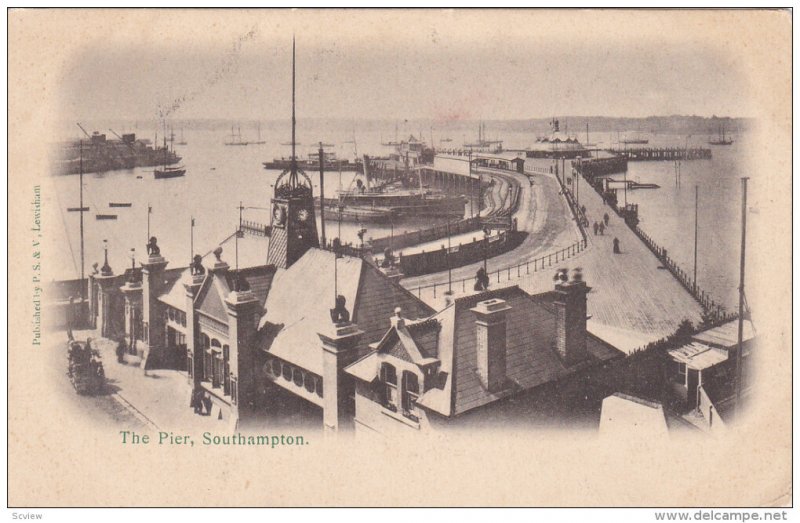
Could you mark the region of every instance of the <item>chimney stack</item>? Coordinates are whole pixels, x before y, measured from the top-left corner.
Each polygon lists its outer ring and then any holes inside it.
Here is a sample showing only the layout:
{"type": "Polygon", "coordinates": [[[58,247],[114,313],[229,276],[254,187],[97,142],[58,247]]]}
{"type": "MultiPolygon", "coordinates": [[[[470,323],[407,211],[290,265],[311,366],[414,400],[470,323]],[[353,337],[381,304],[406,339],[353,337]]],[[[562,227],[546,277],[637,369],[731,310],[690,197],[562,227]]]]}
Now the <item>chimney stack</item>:
{"type": "Polygon", "coordinates": [[[554,304],[556,308],[556,347],[561,359],[568,365],[572,365],[587,358],[586,335],[587,302],[586,295],[591,289],[582,279],[582,274],[578,268],[573,273],[572,281],[561,281],[555,285],[556,297],[554,304]]]}
{"type": "Polygon", "coordinates": [[[506,312],[512,308],[503,300],[497,298],[479,302],[472,310],[476,315],[477,357],[477,369],[482,385],[490,392],[496,392],[504,388],[506,380],[506,352],[507,348],[506,325],[506,312]]]}

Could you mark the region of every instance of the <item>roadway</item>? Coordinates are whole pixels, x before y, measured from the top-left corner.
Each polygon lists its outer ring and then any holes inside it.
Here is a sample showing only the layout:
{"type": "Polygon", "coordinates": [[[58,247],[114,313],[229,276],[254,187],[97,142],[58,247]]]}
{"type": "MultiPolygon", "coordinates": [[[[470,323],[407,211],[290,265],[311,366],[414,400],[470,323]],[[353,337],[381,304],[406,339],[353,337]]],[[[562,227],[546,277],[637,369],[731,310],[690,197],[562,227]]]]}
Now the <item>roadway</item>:
{"type": "MultiPolygon", "coordinates": [[[[585,279],[592,290],[588,299],[589,331],[624,351],[629,352],[673,333],[682,320],[687,319],[696,324],[701,318],[702,308],[616,214],[603,203],[602,199],[584,179],[579,180],[580,205],[585,206],[588,222],[600,221],[606,212],[609,216],[609,225],[604,236],[594,236],[590,230],[585,250],[569,258],[533,272],[532,268],[500,272],[500,282],[492,275],[490,289],[516,285],[531,293],[544,292],[553,289],[553,278],[556,268],[581,268],[585,279]],[[612,242],[615,237],[620,240],[621,254],[612,254],[612,242]]],[[[571,245],[581,237],[555,176],[548,174],[531,174],[532,185],[524,175],[503,173],[518,178],[522,192],[516,214],[519,229],[529,232],[528,237],[517,249],[488,260],[488,272],[513,266],[554,252],[571,245]]],[[[402,279],[401,284],[435,308],[440,309],[446,305],[444,293],[448,279],[447,272],[402,279]],[[437,283],[436,293],[432,288],[419,288],[437,283]]],[[[471,278],[463,285],[457,282],[452,287],[455,297],[473,294],[474,275],[483,262],[452,270],[452,280],[471,278]]]]}

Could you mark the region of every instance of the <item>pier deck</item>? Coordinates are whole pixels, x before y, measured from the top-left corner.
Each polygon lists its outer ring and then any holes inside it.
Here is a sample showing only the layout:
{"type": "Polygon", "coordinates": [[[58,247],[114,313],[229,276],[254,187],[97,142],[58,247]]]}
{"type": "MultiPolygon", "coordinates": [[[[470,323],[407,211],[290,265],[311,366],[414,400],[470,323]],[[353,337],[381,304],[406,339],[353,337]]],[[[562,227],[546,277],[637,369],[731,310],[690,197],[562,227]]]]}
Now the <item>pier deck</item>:
{"type": "MultiPolygon", "coordinates": [[[[488,261],[492,289],[516,284],[530,293],[552,290],[555,269],[562,267],[583,269],[584,278],[593,290],[588,298],[589,331],[628,353],[672,333],[682,320],[700,321],[701,307],[669,272],[659,268],[660,262],[613,211],[604,205],[599,195],[581,178],[579,188],[580,204],[585,206],[590,223],[601,220],[605,212],[609,214],[609,226],[604,236],[595,236],[588,230],[588,249],[566,260],[547,262],[545,268],[524,265],[526,261],[557,251],[575,241],[577,228],[568,208],[559,192],[560,188],[554,176],[535,173],[532,186],[524,184],[517,217],[520,229],[529,231],[529,238],[517,249],[488,261]],[[613,237],[619,238],[622,254],[612,254],[613,237]],[[505,270],[521,263],[521,267],[505,270]]],[[[444,306],[443,294],[447,287],[447,273],[438,273],[404,280],[400,283],[437,309],[444,306]],[[437,283],[436,295],[431,287],[419,288],[437,283]]],[[[481,263],[453,270],[453,280],[472,278],[481,263]]],[[[474,294],[471,279],[463,284],[455,282],[452,287],[456,296],[474,294]]]]}

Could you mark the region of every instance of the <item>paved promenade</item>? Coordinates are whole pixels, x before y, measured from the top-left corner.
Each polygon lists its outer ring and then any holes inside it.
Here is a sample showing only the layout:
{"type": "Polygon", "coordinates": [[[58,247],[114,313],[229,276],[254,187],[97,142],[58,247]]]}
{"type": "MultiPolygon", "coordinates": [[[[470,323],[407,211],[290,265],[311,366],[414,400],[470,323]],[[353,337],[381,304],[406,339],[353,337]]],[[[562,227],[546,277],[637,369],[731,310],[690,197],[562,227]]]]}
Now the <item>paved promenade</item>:
{"type": "MultiPolygon", "coordinates": [[[[587,249],[574,256],[532,273],[524,267],[501,272],[499,284],[493,277],[490,288],[518,285],[532,294],[553,289],[553,276],[557,268],[582,268],[585,279],[592,290],[588,297],[589,330],[627,353],[672,333],[684,318],[696,323],[701,319],[701,307],[661,264],[658,260],[613,211],[603,203],[601,198],[588,183],[581,179],[578,193],[590,223],[602,220],[603,214],[609,213],[609,225],[603,236],[594,236],[590,227],[587,249]],[[620,240],[621,254],[612,254],[614,237],[620,240]]],[[[554,176],[546,174],[536,174],[533,186],[523,186],[522,202],[528,203],[524,213],[518,213],[520,229],[530,231],[529,238],[518,249],[488,261],[489,271],[511,266],[565,247],[575,241],[577,229],[554,176]]],[[[444,286],[438,286],[435,298],[432,289],[417,290],[417,286],[435,283],[447,284],[447,273],[438,273],[402,281],[403,285],[436,308],[444,307],[444,286]]],[[[453,271],[453,279],[473,276],[479,264],[453,271]]],[[[475,293],[469,283],[453,285],[455,296],[475,293]]]]}

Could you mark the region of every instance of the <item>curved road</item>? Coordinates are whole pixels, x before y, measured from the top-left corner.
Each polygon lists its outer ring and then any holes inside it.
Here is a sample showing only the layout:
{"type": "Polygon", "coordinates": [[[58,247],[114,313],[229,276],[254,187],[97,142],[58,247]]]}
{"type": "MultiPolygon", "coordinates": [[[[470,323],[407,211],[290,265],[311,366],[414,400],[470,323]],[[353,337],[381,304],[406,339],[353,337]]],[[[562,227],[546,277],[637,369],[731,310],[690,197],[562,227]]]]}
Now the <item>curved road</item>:
{"type": "MultiPolygon", "coordinates": [[[[535,173],[528,176],[512,172],[481,168],[480,172],[503,182],[499,190],[504,200],[508,197],[510,184],[517,185],[520,189],[519,205],[513,217],[517,219],[519,230],[528,232],[528,236],[518,248],[488,260],[487,267],[489,272],[526,262],[569,246],[581,238],[580,234],[574,224],[571,213],[565,201],[559,194],[560,188],[556,179],[551,175],[535,173]]],[[[400,281],[403,286],[412,291],[416,291],[420,287],[436,284],[446,284],[448,280],[447,271],[407,278],[400,281]]],[[[484,264],[480,261],[466,266],[452,269],[452,280],[457,280],[474,277],[478,269],[484,264]]],[[[493,207],[490,211],[497,210],[493,207]]]]}

